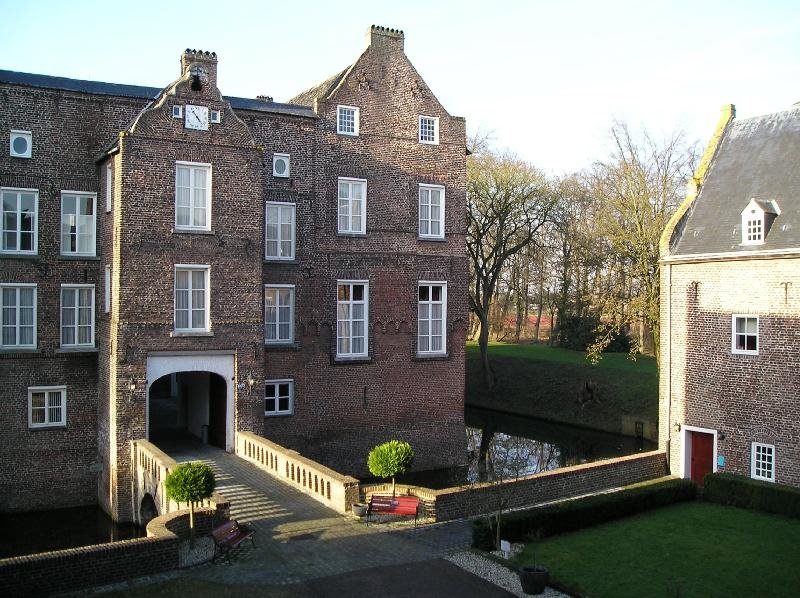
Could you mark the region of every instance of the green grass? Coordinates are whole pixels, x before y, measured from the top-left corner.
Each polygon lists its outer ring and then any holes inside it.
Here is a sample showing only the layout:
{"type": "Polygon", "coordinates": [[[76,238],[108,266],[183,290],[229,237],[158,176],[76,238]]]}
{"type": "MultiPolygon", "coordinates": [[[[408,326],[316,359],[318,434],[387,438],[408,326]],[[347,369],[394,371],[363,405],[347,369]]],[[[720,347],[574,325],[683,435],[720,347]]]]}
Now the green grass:
{"type": "Polygon", "coordinates": [[[610,432],[634,434],[633,421],[651,422],[651,438],[655,438],[658,406],[658,375],[655,358],[640,356],[633,362],[626,354],[606,353],[598,365],[592,365],[582,352],[539,345],[520,345],[493,343],[489,345],[489,357],[497,377],[496,388],[489,392],[484,383],[481,370],[479,349],[476,343],[468,343],[467,348],[466,401],[468,405],[497,409],[610,432]],[[579,400],[587,383],[594,389],[595,400],[582,407],[579,400]]]}
{"type": "MultiPolygon", "coordinates": [[[[784,596],[797,595],[800,587],[800,521],[746,510],[694,501],[664,508],[580,531],[544,539],[536,547],[536,561],[549,569],[553,580],[572,593],[595,597],[784,596]]],[[[517,560],[520,565],[533,563],[533,547],[529,544],[517,560]]]]}

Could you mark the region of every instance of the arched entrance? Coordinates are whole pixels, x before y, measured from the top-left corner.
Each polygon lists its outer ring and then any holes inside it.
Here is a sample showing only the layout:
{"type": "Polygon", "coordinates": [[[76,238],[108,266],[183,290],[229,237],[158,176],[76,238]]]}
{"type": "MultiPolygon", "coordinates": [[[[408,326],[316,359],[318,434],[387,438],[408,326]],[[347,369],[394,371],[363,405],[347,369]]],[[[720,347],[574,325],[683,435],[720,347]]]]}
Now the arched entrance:
{"type": "Polygon", "coordinates": [[[226,449],[227,387],[225,380],[219,374],[197,371],[169,373],[150,384],[149,393],[149,439],[157,444],[161,442],[188,441],[194,440],[226,449]]]}
{"type": "Polygon", "coordinates": [[[157,443],[161,439],[177,438],[183,433],[188,438],[203,440],[230,452],[234,450],[234,431],[233,427],[235,394],[234,375],[234,354],[223,352],[164,352],[149,354],[147,362],[148,398],[146,410],[147,438],[157,443]]]}

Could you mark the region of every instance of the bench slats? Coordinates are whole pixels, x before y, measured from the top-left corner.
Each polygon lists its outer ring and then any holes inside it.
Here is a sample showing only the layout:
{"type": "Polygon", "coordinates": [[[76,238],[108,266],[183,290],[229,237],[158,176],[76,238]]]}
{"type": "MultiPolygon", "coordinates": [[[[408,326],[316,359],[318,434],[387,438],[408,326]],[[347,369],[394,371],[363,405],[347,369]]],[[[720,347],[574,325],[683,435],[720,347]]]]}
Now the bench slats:
{"type": "Polygon", "coordinates": [[[211,535],[215,544],[215,552],[211,562],[214,562],[218,556],[225,556],[228,563],[230,563],[230,551],[235,548],[238,548],[242,542],[248,539],[252,542],[255,548],[254,539],[255,531],[245,526],[240,526],[236,520],[231,520],[211,530],[211,535]]]}
{"type": "Polygon", "coordinates": [[[371,514],[378,513],[384,514],[411,515],[415,515],[415,526],[416,526],[419,509],[420,498],[416,497],[403,496],[397,497],[375,495],[370,498],[367,513],[367,523],[371,514]]]}

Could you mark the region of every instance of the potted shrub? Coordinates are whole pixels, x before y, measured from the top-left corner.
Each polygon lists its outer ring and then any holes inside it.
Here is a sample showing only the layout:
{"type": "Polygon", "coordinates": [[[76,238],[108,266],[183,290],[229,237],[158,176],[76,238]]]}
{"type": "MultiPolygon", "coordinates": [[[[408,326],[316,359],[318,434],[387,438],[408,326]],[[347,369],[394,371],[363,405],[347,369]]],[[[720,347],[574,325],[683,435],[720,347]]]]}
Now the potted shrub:
{"type": "Polygon", "coordinates": [[[392,478],[392,496],[395,497],[395,476],[405,473],[410,467],[414,459],[414,453],[410,444],[404,441],[396,440],[391,440],[375,447],[369,452],[367,462],[369,471],[375,476],[382,478],[392,478]]]}
{"type": "Polygon", "coordinates": [[[518,571],[522,589],[525,594],[542,594],[549,582],[549,573],[548,569],[541,565],[536,565],[536,555],[535,551],[537,543],[541,535],[537,533],[529,544],[532,550],[532,560],[531,564],[521,566],[518,571]]]}
{"type": "Polygon", "coordinates": [[[352,503],[352,510],[353,514],[359,517],[365,516],[368,508],[368,505],[361,503],[352,503]]]}
{"type": "Polygon", "coordinates": [[[213,472],[209,466],[201,462],[191,462],[178,465],[174,470],[169,473],[165,479],[165,485],[167,497],[179,503],[183,502],[188,503],[190,514],[190,546],[194,547],[194,513],[195,503],[210,497],[215,489],[215,478],[213,472]]]}

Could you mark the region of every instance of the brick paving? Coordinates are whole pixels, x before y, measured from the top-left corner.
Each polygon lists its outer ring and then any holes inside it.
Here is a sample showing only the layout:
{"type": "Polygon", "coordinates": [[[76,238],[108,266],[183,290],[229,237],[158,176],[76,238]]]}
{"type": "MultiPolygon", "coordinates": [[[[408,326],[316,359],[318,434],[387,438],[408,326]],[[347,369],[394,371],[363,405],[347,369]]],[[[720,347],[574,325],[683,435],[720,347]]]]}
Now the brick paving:
{"type": "Polygon", "coordinates": [[[205,564],[190,570],[193,577],[228,585],[247,584],[286,585],[373,567],[396,565],[433,559],[467,548],[470,544],[470,523],[462,521],[413,527],[413,522],[404,521],[366,525],[356,517],[340,515],[291,487],[281,483],[249,463],[231,454],[207,446],[196,446],[186,451],[170,450],[169,454],[179,462],[196,459],[206,462],[214,469],[217,480],[217,490],[231,501],[231,517],[256,529],[255,548],[246,543],[232,558],[232,564],[205,564]]]}

